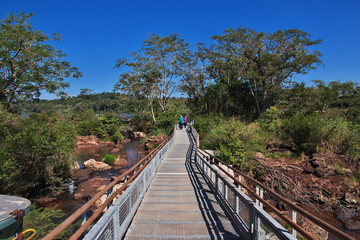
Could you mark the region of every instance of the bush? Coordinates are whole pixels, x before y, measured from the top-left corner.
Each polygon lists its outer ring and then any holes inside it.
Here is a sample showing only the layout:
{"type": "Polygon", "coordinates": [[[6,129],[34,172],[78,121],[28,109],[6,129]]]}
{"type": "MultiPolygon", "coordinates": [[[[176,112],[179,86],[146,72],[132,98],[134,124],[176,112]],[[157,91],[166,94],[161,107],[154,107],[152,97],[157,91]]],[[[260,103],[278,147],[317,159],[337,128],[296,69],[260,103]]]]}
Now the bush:
{"type": "Polygon", "coordinates": [[[244,171],[249,171],[256,165],[252,160],[253,154],[260,151],[261,152],[265,150],[264,147],[263,138],[260,134],[260,129],[259,125],[253,123],[251,124],[246,124],[238,120],[232,118],[219,124],[215,127],[211,129],[209,133],[204,138],[202,144],[203,148],[217,149],[218,151],[217,155],[226,162],[244,171]]]}
{"type": "MultiPolygon", "coordinates": [[[[53,221],[61,221],[65,215],[62,210],[58,209],[48,208],[44,208],[40,207],[35,204],[32,204],[29,212],[24,218],[24,229],[32,229],[36,230],[36,235],[31,239],[41,239],[53,230],[58,225],[53,221]]],[[[57,237],[54,239],[60,240],[64,239],[69,239],[73,234],[73,230],[79,228],[82,222],[78,221],[73,224],[65,230],[57,237]]]]}
{"type": "Polygon", "coordinates": [[[318,113],[314,113],[310,115],[298,114],[284,120],[282,135],[282,139],[285,141],[291,141],[295,146],[298,153],[303,152],[307,154],[312,154],[316,152],[331,152],[339,154],[346,154],[355,144],[352,139],[354,135],[347,121],[341,117],[327,118],[322,116],[318,113]]]}
{"type": "Polygon", "coordinates": [[[0,171],[0,193],[28,196],[37,189],[44,188],[53,191],[57,191],[60,186],[69,178],[74,162],[72,155],[75,145],[75,128],[61,116],[45,114],[42,115],[32,115],[25,119],[17,116],[12,116],[13,123],[7,122],[1,122],[0,125],[1,132],[5,134],[0,137],[0,162],[1,166],[0,171]]]}
{"type": "Polygon", "coordinates": [[[109,165],[113,165],[114,164],[116,160],[116,156],[115,156],[111,154],[107,154],[104,159],[104,162],[109,165]]]}

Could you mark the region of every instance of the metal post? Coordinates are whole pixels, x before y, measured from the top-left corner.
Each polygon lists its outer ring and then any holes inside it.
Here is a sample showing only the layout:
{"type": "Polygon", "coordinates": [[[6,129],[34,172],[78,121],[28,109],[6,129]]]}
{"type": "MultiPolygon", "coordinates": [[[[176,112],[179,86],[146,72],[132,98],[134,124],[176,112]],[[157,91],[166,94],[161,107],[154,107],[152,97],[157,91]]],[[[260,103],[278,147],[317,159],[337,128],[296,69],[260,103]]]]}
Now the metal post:
{"type": "MultiPolygon", "coordinates": [[[[297,213],[297,212],[293,210],[292,211],[292,220],[295,224],[297,221],[297,215],[296,217],[297,213]]],[[[296,229],[292,228],[292,235],[296,240],[296,236],[297,234],[296,229]]]]}
{"type": "Polygon", "coordinates": [[[227,201],[228,199],[228,187],[226,183],[224,182],[223,181],[224,187],[224,197],[227,201]]]}

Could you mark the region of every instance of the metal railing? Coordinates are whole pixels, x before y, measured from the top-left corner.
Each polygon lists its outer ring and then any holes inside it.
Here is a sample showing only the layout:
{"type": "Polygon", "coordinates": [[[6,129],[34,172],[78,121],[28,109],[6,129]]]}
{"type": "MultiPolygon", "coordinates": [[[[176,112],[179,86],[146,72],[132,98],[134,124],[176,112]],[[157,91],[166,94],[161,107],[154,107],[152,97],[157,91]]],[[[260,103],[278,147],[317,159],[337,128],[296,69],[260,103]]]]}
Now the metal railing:
{"type": "Polygon", "coordinates": [[[69,217],[51,232],[42,239],[48,240],[53,239],[85,213],[93,204],[105,194],[107,194],[107,199],[92,215],[72,236],[71,240],[77,239],[84,236],[84,239],[121,239],[132,219],[160,163],[163,158],[173,145],[175,140],[174,136],[175,129],[172,134],[149,154],[124,173],[117,177],[108,185],[69,217]],[[89,230],[91,225],[103,212],[107,208],[108,208],[104,214],[94,226],[89,230]],[[122,181],[123,182],[118,190],[114,190],[114,186],[122,181]],[[115,197],[117,200],[113,203],[115,197]]]}
{"type": "Polygon", "coordinates": [[[300,234],[307,239],[317,239],[296,223],[297,212],[323,229],[329,234],[340,239],[355,239],[298,206],[283,197],[261,183],[255,180],[224,162],[222,160],[203,150],[199,149],[199,135],[192,126],[190,130],[191,135],[197,147],[195,151],[195,161],[197,165],[222,200],[224,206],[232,216],[233,219],[242,230],[249,235],[246,236],[251,239],[296,239],[300,234]],[[285,214],[268,202],[264,197],[264,191],[266,196],[275,199],[283,204],[292,213],[290,218],[285,214]],[[272,212],[283,221],[282,225],[267,212],[272,212]]]}

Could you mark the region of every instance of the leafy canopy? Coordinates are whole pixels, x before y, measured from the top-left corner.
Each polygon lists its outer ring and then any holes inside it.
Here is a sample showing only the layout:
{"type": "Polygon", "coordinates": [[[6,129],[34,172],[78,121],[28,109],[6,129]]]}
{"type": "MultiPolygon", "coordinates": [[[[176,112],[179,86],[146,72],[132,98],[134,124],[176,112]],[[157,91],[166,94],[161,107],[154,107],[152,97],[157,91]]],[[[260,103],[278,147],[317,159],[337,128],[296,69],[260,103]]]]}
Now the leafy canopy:
{"type": "Polygon", "coordinates": [[[54,33],[51,38],[41,31],[33,29],[29,22],[30,18],[34,15],[32,14],[20,13],[16,15],[11,13],[5,19],[0,21],[0,102],[3,103],[6,109],[10,109],[12,104],[18,100],[38,98],[43,90],[53,93],[57,93],[61,94],[63,89],[69,86],[69,83],[64,82],[64,78],[70,77],[81,78],[81,74],[76,67],[72,67],[70,63],[62,60],[66,55],[47,43],[50,41],[59,41],[62,36],[54,33]]]}

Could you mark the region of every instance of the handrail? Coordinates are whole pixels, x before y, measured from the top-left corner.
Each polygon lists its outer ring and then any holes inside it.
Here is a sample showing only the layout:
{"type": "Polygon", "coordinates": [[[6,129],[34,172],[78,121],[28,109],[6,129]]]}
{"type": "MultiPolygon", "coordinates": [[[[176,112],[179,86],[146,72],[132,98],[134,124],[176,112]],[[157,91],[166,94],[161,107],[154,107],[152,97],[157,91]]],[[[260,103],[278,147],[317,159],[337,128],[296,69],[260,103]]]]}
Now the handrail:
{"type": "MultiPolygon", "coordinates": [[[[291,202],[263,184],[254,179],[253,179],[227,163],[206,151],[201,149],[202,150],[198,152],[206,158],[211,164],[215,164],[219,169],[229,177],[237,184],[244,188],[254,196],[258,200],[272,210],[277,215],[281,218],[292,227],[297,230],[303,235],[309,239],[315,239],[314,237],[293,221],[283,214],[277,208],[273,206],[260,196],[247,186],[233,176],[220,166],[216,161],[224,165],[229,169],[233,170],[233,172],[239,174],[250,182],[258,186],[267,191],[270,195],[274,197],[278,200],[284,203],[291,208],[302,214],[302,215],[322,228],[332,234],[342,239],[355,240],[355,239],[331,225],[322,220],[300,207],[291,202]],[[205,152],[207,155],[201,152],[201,151],[205,152]]],[[[193,126],[192,129],[197,136],[196,138],[198,139],[198,134],[193,126]]],[[[197,139],[197,145],[199,144],[197,139]]]]}
{"type": "Polygon", "coordinates": [[[81,207],[70,216],[66,219],[52,231],[43,238],[43,240],[49,240],[53,239],[59,235],[63,231],[68,227],[86,211],[100,198],[105,194],[124,178],[127,180],[122,186],[107,199],[103,205],[98,208],[94,214],[80,227],[70,239],[78,239],[85,231],[91,224],[113,200],[117,196],[130,184],[161,149],[167,143],[173,138],[175,130],[167,138],[152,151],[147,155],[139,161],[132,167],[128,170],[119,176],[114,178],[114,180],[81,207]]]}

